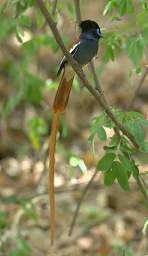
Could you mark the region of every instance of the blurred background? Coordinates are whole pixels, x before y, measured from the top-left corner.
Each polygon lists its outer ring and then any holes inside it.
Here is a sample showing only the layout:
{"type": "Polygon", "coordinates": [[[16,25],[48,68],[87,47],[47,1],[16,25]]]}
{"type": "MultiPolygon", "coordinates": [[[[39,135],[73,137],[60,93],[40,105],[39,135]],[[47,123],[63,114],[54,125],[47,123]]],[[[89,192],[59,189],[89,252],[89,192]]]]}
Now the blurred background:
{"type": "MultiPolygon", "coordinates": [[[[48,146],[51,127],[52,113],[52,104],[59,81],[56,74],[60,61],[63,56],[43,16],[33,0],[18,0],[4,1],[0,0],[0,110],[1,114],[0,131],[0,236],[0,256],[34,256],[47,255],[49,243],[49,230],[48,182],[48,146]]],[[[75,209],[82,192],[95,170],[95,165],[103,154],[103,148],[107,142],[96,137],[93,149],[89,141],[91,123],[93,118],[100,115],[103,111],[76,76],[67,109],[62,117],[57,146],[55,183],[56,191],[57,225],[56,255],[63,256],[75,255],[112,256],[142,256],[148,254],[148,244],[147,235],[142,232],[145,221],[148,217],[146,203],[135,182],[131,179],[130,192],[123,191],[116,183],[109,188],[104,186],[102,175],[98,174],[83,201],[73,233],[71,237],[67,236],[75,209]]],[[[147,55],[148,33],[148,1],[125,0],[121,1],[93,0],[80,0],[81,18],[96,20],[100,26],[105,38],[100,40],[100,46],[98,54],[94,61],[97,75],[110,106],[126,111],[138,111],[147,117],[148,109],[148,66],[147,55]]],[[[79,33],[75,4],[80,1],[62,0],[60,1],[45,1],[48,9],[53,15],[61,35],[67,47],[72,39],[76,37],[79,33]]],[[[148,163],[147,153],[136,155],[140,170],[145,180],[148,163]]],[[[84,70],[90,81],[94,83],[89,65],[84,70]]],[[[108,128],[106,132],[108,138],[112,136],[112,130],[108,128]]]]}

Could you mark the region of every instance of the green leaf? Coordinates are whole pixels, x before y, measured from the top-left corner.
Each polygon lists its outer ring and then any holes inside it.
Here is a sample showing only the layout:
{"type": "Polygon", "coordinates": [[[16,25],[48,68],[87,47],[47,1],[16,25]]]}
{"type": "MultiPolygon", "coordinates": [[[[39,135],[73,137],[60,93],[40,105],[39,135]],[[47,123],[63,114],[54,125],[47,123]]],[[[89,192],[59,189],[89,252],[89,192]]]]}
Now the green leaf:
{"type": "Polygon", "coordinates": [[[106,14],[111,14],[114,6],[115,6],[114,1],[109,1],[106,5],[103,12],[103,16],[108,15],[106,14]]]}
{"type": "Polygon", "coordinates": [[[111,186],[115,180],[116,178],[117,172],[116,174],[116,169],[111,168],[111,169],[106,172],[105,171],[104,178],[104,184],[107,186],[111,186]]]}
{"type": "Polygon", "coordinates": [[[73,4],[70,3],[72,2],[67,2],[66,7],[67,5],[68,13],[71,19],[74,19],[75,17],[75,9],[73,4]]]}
{"type": "Polygon", "coordinates": [[[31,201],[27,201],[26,203],[26,201],[22,201],[21,204],[25,214],[25,218],[26,217],[30,219],[37,220],[37,215],[36,204],[31,201]]]}
{"type": "Polygon", "coordinates": [[[57,52],[58,48],[59,48],[53,36],[44,36],[41,42],[43,44],[51,47],[51,49],[55,52],[57,52]]]}
{"type": "Polygon", "coordinates": [[[126,156],[122,154],[123,155],[119,155],[119,159],[121,163],[125,168],[126,169],[130,172],[132,172],[134,168],[132,160],[130,161],[126,156]]]}
{"type": "Polygon", "coordinates": [[[27,8],[31,7],[35,5],[35,0],[12,0],[12,3],[11,3],[15,8],[15,16],[16,18],[20,16],[19,15],[23,13],[23,12],[27,10],[27,8]]]}
{"type": "Polygon", "coordinates": [[[144,141],[144,144],[142,148],[144,152],[148,153],[148,141],[144,141]]]}
{"type": "Polygon", "coordinates": [[[31,27],[32,23],[32,20],[30,16],[22,15],[21,15],[18,20],[20,25],[23,26],[27,27],[31,27]]]}
{"type": "Polygon", "coordinates": [[[148,4],[147,0],[143,0],[141,1],[142,3],[142,7],[143,9],[148,11],[148,4]]]}
{"type": "Polygon", "coordinates": [[[106,45],[107,45],[103,58],[105,62],[108,62],[110,60],[114,61],[116,55],[117,56],[119,54],[121,46],[122,46],[122,38],[120,34],[115,32],[113,33],[108,33],[105,37],[106,45]]]}
{"type": "Polygon", "coordinates": [[[16,10],[15,17],[17,18],[20,14],[26,10],[27,6],[27,1],[17,0],[15,1],[13,1],[13,5],[15,5],[16,10]]]}
{"type": "Polygon", "coordinates": [[[16,29],[16,37],[21,44],[23,41],[24,32],[19,24],[17,24],[16,29]]]}
{"type": "Polygon", "coordinates": [[[113,16],[111,19],[111,21],[121,21],[121,18],[117,16],[113,16]]]}
{"type": "Polygon", "coordinates": [[[120,141],[120,137],[115,134],[115,135],[112,136],[110,145],[108,146],[113,147],[117,147],[120,141]]]}
{"type": "Polygon", "coordinates": [[[121,2],[120,0],[119,10],[120,16],[123,16],[127,10],[127,1],[126,0],[122,0],[121,2]]]}
{"type": "Polygon", "coordinates": [[[134,119],[140,119],[144,120],[144,118],[143,114],[140,113],[135,111],[129,111],[125,113],[125,118],[133,120],[134,119]]]}
{"type": "Polygon", "coordinates": [[[132,131],[133,129],[133,134],[134,134],[136,138],[140,145],[141,144],[143,147],[145,135],[143,127],[138,123],[134,123],[133,127],[132,131]]]}
{"type": "Polygon", "coordinates": [[[40,29],[44,26],[45,22],[45,18],[41,12],[39,8],[36,8],[36,17],[37,27],[40,29]]]}
{"type": "Polygon", "coordinates": [[[3,116],[3,117],[8,118],[8,117],[19,104],[21,101],[23,97],[23,93],[21,90],[18,94],[16,93],[15,97],[13,96],[9,98],[4,107],[3,116]]]}
{"type": "Polygon", "coordinates": [[[148,230],[148,219],[146,219],[143,227],[142,232],[145,236],[146,235],[148,230]]]}
{"type": "Polygon", "coordinates": [[[105,123],[105,118],[106,120],[105,115],[106,114],[103,114],[97,117],[93,118],[91,127],[90,131],[92,135],[93,134],[97,133],[98,129],[99,126],[103,126],[105,123]]]}
{"type": "Polygon", "coordinates": [[[141,120],[140,119],[140,123],[145,126],[148,126],[148,120],[143,120],[145,119],[141,120]]]}
{"type": "Polygon", "coordinates": [[[103,57],[104,61],[107,62],[110,60],[114,61],[115,57],[114,51],[112,46],[110,45],[109,44],[105,51],[105,53],[103,57]]]}
{"type": "Polygon", "coordinates": [[[72,167],[79,167],[83,174],[84,173],[87,171],[87,168],[85,164],[84,160],[76,156],[71,156],[69,162],[72,167]]]}
{"type": "Polygon", "coordinates": [[[3,211],[0,211],[0,228],[1,232],[5,227],[6,229],[6,227],[8,224],[8,216],[7,212],[3,211]]]}
{"type": "Polygon", "coordinates": [[[101,141],[106,141],[107,139],[107,137],[105,129],[102,127],[98,127],[98,136],[101,141]]]}
{"type": "Polygon", "coordinates": [[[134,10],[133,0],[126,0],[127,6],[127,11],[128,13],[132,13],[134,10]]]}
{"type": "Polygon", "coordinates": [[[125,126],[135,137],[138,143],[139,143],[141,147],[142,149],[144,145],[144,141],[145,135],[144,129],[141,124],[141,120],[130,120],[126,122],[125,121],[125,126]]]}
{"type": "Polygon", "coordinates": [[[28,124],[29,134],[30,139],[32,143],[32,144],[36,150],[40,149],[41,143],[41,139],[43,135],[47,134],[48,128],[46,123],[44,119],[40,117],[35,117],[30,120],[29,120],[28,124]]]}
{"type": "Polygon", "coordinates": [[[10,256],[21,256],[19,255],[24,256],[28,256],[32,254],[30,254],[32,250],[31,247],[26,240],[25,240],[18,238],[16,242],[16,247],[12,252],[11,250],[10,256]]]}
{"type": "Polygon", "coordinates": [[[143,29],[147,29],[148,27],[147,18],[148,14],[148,10],[144,10],[138,14],[136,18],[136,20],[139,26],[140,25],[143,29]]]}
{"type": "Polygon", "coordinates": [[[114,160],[116,155],[113,153],[107,153],[99,162],[96,167],[98,171],[106,171],[110,169],[114,160]]]}
{"type": "Polygon", "coordinates": [[[122,142],[121,140],[120,148],[121,152],[125,152],[131,154],[134,150],[129,143],[129,141],[123,140],[122,142]]]}
{"type": "Polygon", "coordinates": [[[25,94],[26,99],[31,102],[36,104],[41,102],[42,100],[42,90],[44,85],[44,81],[33,75],[29,73],[29,75],[27,72],[26,77],[25,94]]]}
{"type": "Polygon", "coordinates": [[[1,41],[3,38],[3,40],[9,36],[15,31],[16,33],[16,20],[10,19],[8,16],[6,20],[6,18],[1,18],[0,20],[1,24],[0,29],[0,37],[1,41]]]}
{"type": "Polygon", "coordinates": [[[127,45],[127,52],[129,56],[129,57],[133,62],[136,66],[140,66],[140,62],[143,56],[145,47],[145,41],[143,37],[141,36],[143,35],[140,35],[136,38],[132,38],[128,40],[127,45]]]}
{"type": "Polygon", "coordinates": [[[122,16],[126,13],[131,13],[135,10],[134,9],[133,5],[132,0],[120,0],[119,8],[120,16],[122,16]]]}
{"type": "Polygon", "coordinates": [[[6,10],[8,5],[8,1],[7,1],[2,4],[1,2],[0,11],[0,15],[3,14],[4,14],[5,10],[6,10]]]}
{"type": "Polygon", "coordinates": [[[135,72],[137,75],[141,75],[142,73],[142,68],[139,66],[137,66],[135,70],[135,72]]]}
{"type": "Polygon", "coordinates": [[[137,166],[134,166],[133,172],[133,176],[135,179],[136,181],[138,179],[139,175],[139,170],[137,166]]]}
{"type": "Polygon", "coordinates": [[[116,171],[117,178],[118,182],[122,188],[126,191],[130,190],[129,189],[128,174],[126,168],[118,161],[114,161],[112,165],[112,169],[116,171]]]}
{"type": "Polygon", "coordinates": [[[47,125],[44,119],[40,117],[35,117],[31,119],[28,124],[30,129],[34,130],[37,134],[41,135],[45,135],[47,133],[48,129],[47,125]]]}

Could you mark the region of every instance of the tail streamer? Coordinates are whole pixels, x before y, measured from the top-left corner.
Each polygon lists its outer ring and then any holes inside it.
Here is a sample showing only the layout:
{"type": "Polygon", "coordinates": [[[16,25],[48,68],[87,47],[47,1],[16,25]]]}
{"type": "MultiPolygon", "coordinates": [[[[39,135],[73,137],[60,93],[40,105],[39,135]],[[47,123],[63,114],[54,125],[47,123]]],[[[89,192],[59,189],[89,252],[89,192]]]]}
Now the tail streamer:
{"type": "Polygon", "coordinates": [[[66,76],[66,74],[65,70],[64,70],[58,89],[54,100],[53,107],[53,117],[51,130],[49,148],[49,192],[50,212],[50,220],[51,236],[50,241],[51,239],[51,245],[53,245],[55,238],[56,215],[55,212],[55,191],[54,186],[55,166],[55,159],[56,145],[57,135],[59,128],[60,122],[60,118],[61,114],[65,111],[68,101],[74,77],[74,73],[73,72],[70,76],[66,76]]]}

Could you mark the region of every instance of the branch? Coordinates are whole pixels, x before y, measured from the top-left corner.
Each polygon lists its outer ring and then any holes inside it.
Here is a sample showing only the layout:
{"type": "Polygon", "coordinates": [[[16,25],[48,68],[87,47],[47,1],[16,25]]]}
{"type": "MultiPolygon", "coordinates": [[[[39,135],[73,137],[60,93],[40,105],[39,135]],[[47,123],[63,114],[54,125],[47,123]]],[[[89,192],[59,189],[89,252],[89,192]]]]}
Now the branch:
{"type": "Polygon", "coordinates": [[[136,90],[135,91],[131,101],[128,106],[127,109],[129,109],[133,108],[135,101],[136,97],[137,97],[142,86],[148,73],[148,67],[146,67],[143,73],[143,75],[142,75],[136,90]]]}
{"type": "Polygon", "coordinates": [[[53,16],[54,16],[56,12],[57,4],[58,0],[54,0],[53,4],[52,15],[53,16]]]}
{"type": "Polygon", "coordinates": [[[100,93],[102,93],[102,91],[100,83],[97,76],[95,68],[94,63],[92,60],[90,64],[90,69],[92,73],[94,79],[95,85],[96,90],[100,93]]]}
{"type": "Polygon", "coordinates": [[[95,178],[98,173],[98,169],[97,171],[96,169],[90,180],[84,189],[81,196],[79,201],[76,207],[76,210],[75,210],[71,225],[69,231],[68,235],[71,236],[75,225],[76,223],[77,217],[79,213],[80,208],[84,198],[91,185],[95,178]]]}
{"type": "Polygon", "coordinates": [[[80,4],[80,0],[74,0],[75,7],[76,13],[76,18],[78,25],[81,21],[81,17],[80,4]]]}
{"type": "Polygon", "coordinates": [[[57,42],[66,58],[73,68],[75,72],[78,76],[82,82],[83,84],[95,98],[97,101],[106,112],[110,118],[117,127],[117,128],[121,130],[123,134],[127,136],[134,146],[138,149],[139,147],[138,143],[136,142],[135,138],[122,124],[117,121],[109,106],[105,103],[104,102],[102,98],[102,95],[97,93],[95,89],[91,86],[90,82],[87,80],[85,75],[83,71],[78,64],[73,58],[72,56],[67,50],[57,29],[56,24],[53,20],[50,14],[44,4],[42,0],[37,0],[37,3],[48,24],[57,42]]]}
{"type": "MultiPolygon", "coordinates": [[[[109,105],[103,91],[101,87],[101,85],[98,79],[95,68],[93,60],[92,60],[89,65],[94,79],[96,91],[98,91],[98,93],[102,96],[102,100],[103,100],[105,104],[109,106],[109,105]]],[[[117,126],[114,127],[114,131],[119,137],[120,135],[120,134],[119,130],[117,126]]]]}
{"type": "Polygon", "coordinates": [[[140,188],[141,192],[143,195],[147,204],[148,207],[148,195],[142,183],[141,177],[138,176],[136,180],[139,188],[140,188]]]}

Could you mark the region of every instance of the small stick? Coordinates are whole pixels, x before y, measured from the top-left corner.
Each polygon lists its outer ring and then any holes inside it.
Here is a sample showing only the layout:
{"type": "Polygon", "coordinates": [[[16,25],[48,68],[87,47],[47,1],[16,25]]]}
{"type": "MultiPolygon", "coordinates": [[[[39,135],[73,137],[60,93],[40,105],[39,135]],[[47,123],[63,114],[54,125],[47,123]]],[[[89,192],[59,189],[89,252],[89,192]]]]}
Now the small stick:
{"type": "Polygon", "coordinates": [[[53,16],[55,16],[57,6],[58,0],[54,0],[53,4],[52,15],[53,16]]]}
{"type": "Polygon", "coordinates": [[[86,194],[89,189],[95,178],[98,173],[98,169],[97,171],[96,169],[90,180],[86,186],[83,191],[80,199],[76,207],[76,208],[73,218],[72,223],[71,223],[68,235],[71,236],[75,225],[76,223],[77,218],[81,205],[86,194]]]}
{"type": "Polygon", "coordinates": [[[81,21],[81,15],[80,4],[80,0],[74,0],[75,7],[76,13],[76,18],[78,25],[81,21]]]}

